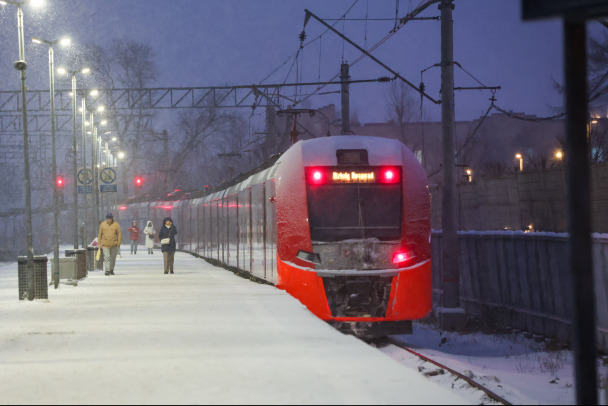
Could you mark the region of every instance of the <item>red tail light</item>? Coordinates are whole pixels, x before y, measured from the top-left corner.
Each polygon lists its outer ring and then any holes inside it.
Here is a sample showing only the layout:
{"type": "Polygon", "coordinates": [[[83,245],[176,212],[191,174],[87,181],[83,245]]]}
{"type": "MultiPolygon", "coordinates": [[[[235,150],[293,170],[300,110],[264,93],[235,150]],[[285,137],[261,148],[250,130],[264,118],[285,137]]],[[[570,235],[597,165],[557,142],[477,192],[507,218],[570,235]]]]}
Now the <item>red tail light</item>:
{"type": "Polygon", "coordinates": [[[400,172],[398,168],[394,168],[391,167],[387,168],[383,168],[381,169],[380,178],[380,182],[385,183],[391,184],[398,183],[400,180],[400,172]]]}
{"type": "Polygon", "coordinates": [[[318,168],[309,168],[307,172],[307,180],[309,184],[319,185],[322,184],[326,183],[327,179],[326,178],[326,171],[323,170],[318,168]]]}

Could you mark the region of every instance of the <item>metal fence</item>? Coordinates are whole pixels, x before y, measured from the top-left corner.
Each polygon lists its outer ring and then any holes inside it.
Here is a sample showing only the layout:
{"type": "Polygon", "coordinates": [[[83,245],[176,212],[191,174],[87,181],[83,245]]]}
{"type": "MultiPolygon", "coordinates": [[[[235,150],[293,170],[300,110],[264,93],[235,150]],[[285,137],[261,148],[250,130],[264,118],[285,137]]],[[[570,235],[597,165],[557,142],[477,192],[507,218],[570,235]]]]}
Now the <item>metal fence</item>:
{"type": "MultiPolygon", "coordinates": [[[[459,232],[461,304],[469,315],[480,317],[485,321],[564,340],[570,342],[573,310],[572,276],[569,267],[569,256],[568,235],[563,233],[483,232],[459,232]]],[[[593,260],[597,316],[598,348],[608,350],[608,234],[593,234],[593,260]]],[[[441,303],[441,232],[433,232],[432,241],[434,302],[437,306],[441,303]]]]}

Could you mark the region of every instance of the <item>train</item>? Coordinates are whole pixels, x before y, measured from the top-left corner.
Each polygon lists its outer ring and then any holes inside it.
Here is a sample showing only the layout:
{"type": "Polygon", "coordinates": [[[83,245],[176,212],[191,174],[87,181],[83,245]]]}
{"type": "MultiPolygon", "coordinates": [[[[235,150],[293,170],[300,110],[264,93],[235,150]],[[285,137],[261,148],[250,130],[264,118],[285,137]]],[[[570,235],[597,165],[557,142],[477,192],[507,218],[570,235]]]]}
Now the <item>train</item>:
{"type": "Polygon", "coordinates": [[[270,163],[225,185],[222,189],[197,196],[190,194],[176,200],[147,201],[116,206],[115,218],[125,225],[134,220],[143,226],[150,219],[158,229],[164,217],[172,217],[179,231],[177,238],[179,249],[241,271],[287,292],[299,300],[315,315],[343,332],[368,337],[412,333],[412,320],[424,318],[432,310],[430,199],[426,174],[416,156],[399,140],[370,136],[342,135],[299,141],[270,163]]]}

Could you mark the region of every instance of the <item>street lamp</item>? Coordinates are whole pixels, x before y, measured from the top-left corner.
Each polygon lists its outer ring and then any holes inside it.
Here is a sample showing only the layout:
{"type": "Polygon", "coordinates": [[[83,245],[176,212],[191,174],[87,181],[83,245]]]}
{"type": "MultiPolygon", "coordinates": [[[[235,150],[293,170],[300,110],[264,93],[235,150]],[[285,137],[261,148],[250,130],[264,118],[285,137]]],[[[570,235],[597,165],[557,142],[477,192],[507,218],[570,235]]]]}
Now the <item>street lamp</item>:
{"type": "MultiPolygon", "coordinates": [[[[83,124],[82,126],[82,160],[83,174],[86,174],[87,170],[86,149],[86,134],[87,134],[85,126],[90,124],[86,120],[86,113],[89,111],[91,127],[92,128],[94,118],[92,109],[87,111],[86,100],[86,93],[82,98],[82,104],[81,111],[82,115],[81,120],[83,124]]],[[[84,221],[83,225],[84,229],[84,240],[83,247],[86,247],[88,239],[88,229],[87,225],[89,221],[87,197],[87,182],[83,182],[84,217],[84,221]]],[[[93,194],[93,189],[95,186],[95,173],[93,159],[92,160],[92,177],[91,181],[93,184],[91,188],[91,194],[93,194]]],[[[89,94],[90,96],[95,97],[100,93],[96,90],[92,90],[89,94]]],[[[92,154],[94,157],[94,140],[91,141],[91,148],[92,154]]],[[[98,110],[103,112],[103,109],[99,110],[104,106],[99,106],[98,110]]],[[[95,217],[99,216],[96,209],[95,211],[95,217]]],[[[93,195],[91,200],[94,200],[93,195]]]]}
{"type": "Polygon", "coordinates": [[[515,156],[515,158],[519,159],[520,167],[520,172],[524,171],[523,170],[523,158],[522,154],[518,153],[515,156]]]}
{"type": "Polygon", "coordinates": [[[85,74],[91,71],[87,67],[80,70],[68,70],[61,68],[57,70],[61,74],[70,74],[72,83],[72,95],[73,129],[73,141],[72,145],[73,151],[73,165],[74,187],[73,191],[74,207],[74,249],[78,249],[78,204],[77,181],[77,151],[76,118],[76,100],[77,96],[76,89],[76,74],[82,73],[85,74]]]}
{"type": "MultiPolygon", "coordinates": [[[[27,115],[26,78],[26,72],[27,65],[25,61],[25,54],[23,14],[22,6],[26,1],[17,1],[6,0],[0,1],[0,5],[9,4],[17,6],[18,28],[19,60],[14,63],[14,68],[20,71],[21,81],[22,114],[23,122],[24,154],[25,196],[25,201],[27,241],[28,246],[27,251],[27,264],[26,266],[28,278],[28,300],[34,300],[35,292],[34,279],[34,260],[33,243],[32,220],[31,193],[29,154],[29,141],[27,125],[28,124],[27,115]]],[[[41,0],[30,1],[30,4],[36,7],[41,5],[41,0]]]]}
{"type": "MultiPolygon", "coordinates": [[[[38,38],[33,38],[32,41],[38,44],[45,44],[49,45],[49,63],[50,97],[51,119],[52,145],[52,173],[53,179],[57,179],[56,152],[55,98],[54,75],[54,54],[53,45],[59,43],[64,46],[68,46],[71,41],[67,38],[54,41],[50,41],[38,38]]],[[[55,270],[52,277],[54,284],[54,288],[57,289],[59,284],[59,251],[58,228],[58,218],[59,214],[58,199],[58,187],[63,187],[63,182],[59,186],[56,181],[53,191],[54,217],[53,233],[54,247],[54,262],[55,270]]]]}
{"type": "MultiPolygon", "coordinates": [[[[91,166],[94,176],[93,189],[94,187],[94,200],[95,210],[94,212],[97,219],[101,218],[101,214],[99,212],[99,194],[98,177],[97,152],[98,142],[97,140],[98,124],[104,126],[107,120],[102,120],[97,123],[96,124],[94,112],[102,112],[106,109],[103,105],[99,105],[96,109],[91,108],[88,110],[89,114],[89,122],[91,130],[91,166]]],[[[98,95],[97,91],[93,90],[89,95],[98,95]]]]}

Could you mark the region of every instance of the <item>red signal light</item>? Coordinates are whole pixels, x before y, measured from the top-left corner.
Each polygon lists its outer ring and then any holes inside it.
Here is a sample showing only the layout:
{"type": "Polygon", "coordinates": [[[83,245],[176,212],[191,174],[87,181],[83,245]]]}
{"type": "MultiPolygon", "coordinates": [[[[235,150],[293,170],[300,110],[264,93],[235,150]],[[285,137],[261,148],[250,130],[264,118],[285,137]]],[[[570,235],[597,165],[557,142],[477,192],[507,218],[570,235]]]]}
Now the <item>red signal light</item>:
{"type": "Polygon", "coordinates": [[[137,187],[141,187],[143,184],[143,178],[141,176],[137,176],[135,179],[135,186],[137,187]]]}
{"type": "Polygon", "coordinates": [[[58,175],[56,179],[56,185],[58,188],[62,188],[64,185],[64,179],[62,175],[58,175]]]}

